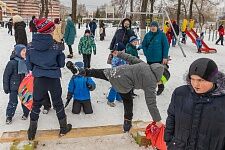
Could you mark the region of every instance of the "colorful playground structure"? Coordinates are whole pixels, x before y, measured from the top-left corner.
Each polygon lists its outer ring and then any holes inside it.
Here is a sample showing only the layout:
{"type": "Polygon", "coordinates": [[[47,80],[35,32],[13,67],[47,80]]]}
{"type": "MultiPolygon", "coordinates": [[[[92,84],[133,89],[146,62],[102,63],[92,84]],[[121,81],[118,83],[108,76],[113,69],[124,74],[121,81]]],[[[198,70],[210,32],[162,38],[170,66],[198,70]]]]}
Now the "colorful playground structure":
{"type": "MultiPolygon", "coordinates": [[[[200,36],[193,30],[194,26],[194,22],[195,23],[193,19],[190,20],[189,25],[189,29],[188,26],[188,21],[189,20],[185,19],[184,18],[182,26],[181,31],[186,33],[186,34],[192,41],[196,46],[196,39],[200,36]]],[[[199,50],[203,53],[215,53],[218,51],[214,48],[210,48],[203,40],[201,40],[202,44],[202,48],[199,50]]]]}

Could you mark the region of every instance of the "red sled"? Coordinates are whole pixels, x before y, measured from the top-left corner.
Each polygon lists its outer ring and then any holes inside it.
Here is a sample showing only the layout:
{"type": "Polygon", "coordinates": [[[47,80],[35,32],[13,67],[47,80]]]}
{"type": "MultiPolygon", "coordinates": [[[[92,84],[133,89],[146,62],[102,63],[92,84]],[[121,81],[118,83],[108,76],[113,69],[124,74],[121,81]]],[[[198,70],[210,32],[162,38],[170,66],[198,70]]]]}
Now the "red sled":
{"type": "Polygon", "coordinates": [[[18,94],[20,100],[22,104],[30,110],[32,109],[33,101],[33,84],[34,76],[33,78],[32,74],[28,74],[22,81],[19,87],[18,94]]]}
{"type": "Polygon", "coordinates": [[[160,150],[167,150],[167,148],[166,144],[164,140],[164,133],[165,127],[164,125],[160,127],[160,128],[156,126],[156,122],[153,122],[147,126],[146,129],[145,133],[146,135],[146,139],[150,140],[153,147],[155,147],[160,150]]]}

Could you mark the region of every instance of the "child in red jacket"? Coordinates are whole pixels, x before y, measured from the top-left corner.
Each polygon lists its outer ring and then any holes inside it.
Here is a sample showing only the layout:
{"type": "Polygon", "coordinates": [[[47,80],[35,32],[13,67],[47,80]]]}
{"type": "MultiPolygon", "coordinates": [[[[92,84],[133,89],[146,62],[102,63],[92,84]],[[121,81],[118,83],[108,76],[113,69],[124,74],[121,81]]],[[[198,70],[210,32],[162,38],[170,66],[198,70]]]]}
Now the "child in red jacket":
{"type": "Polygon", "coordinates": [[[219,31],[219,38],[216,42],[216,45],[219,45],[218,43],[220,42],[218,41],[221,41],[221,45],[223,45],[223,40],[224,32],[224,28],[222,24],[219,26],[218,33],[219,31]]]}

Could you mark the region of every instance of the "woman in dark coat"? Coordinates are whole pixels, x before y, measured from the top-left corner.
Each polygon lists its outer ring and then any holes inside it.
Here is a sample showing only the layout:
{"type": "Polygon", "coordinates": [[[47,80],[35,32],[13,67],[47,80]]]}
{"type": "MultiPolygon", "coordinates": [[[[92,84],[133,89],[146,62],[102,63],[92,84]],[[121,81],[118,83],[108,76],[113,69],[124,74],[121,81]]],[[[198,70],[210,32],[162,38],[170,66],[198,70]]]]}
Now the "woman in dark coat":
{"type": "Polygon", "coordinates": [[[114,50],[115,47],[117,43],[123,43],[125,47],[128,44],[126,43],[130,43],[129,42],[130,37],[135,36],[135,34],[133,30],[131,28],[131,20],[127,18],[125,18],[122,22],[122,28],[117,30],[111,42],[110,46],[110,50],[114,50]]]}
{"type": "Polygon", "coordinates": [[[192,63],[189,69],[188,78],[188,84],[177,88],[173,93],[171,102],[168,109],[168,116],[166,122],[166,127],[164,137],[168,150],[225,150],[225,108],[224,110],[225,102],[225,76],[223,73],[219,72],[217,66],[213,60],[206,58],[200,58],[192,63]]]}
{"type": "Polygon", "coordinates": [[[25,31],[26,26],[25,22],[24,22],[22,17],[18,15],[14,15],[16,16],[13,16],[13,21],[15,34],[15,38],[16,44],[22,44],[26,46],[27,46],[27,40],[26,29],[25,31]]]}

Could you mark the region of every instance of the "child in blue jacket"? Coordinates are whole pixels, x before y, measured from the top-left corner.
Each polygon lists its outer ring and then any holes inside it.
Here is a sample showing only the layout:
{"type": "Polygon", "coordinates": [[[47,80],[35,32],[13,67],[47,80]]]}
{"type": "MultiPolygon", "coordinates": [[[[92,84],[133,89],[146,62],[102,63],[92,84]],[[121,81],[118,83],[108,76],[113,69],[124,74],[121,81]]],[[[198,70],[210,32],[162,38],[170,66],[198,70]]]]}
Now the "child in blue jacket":
{"type": "MultiPolygon", "coordinates": [[[[86,77],[78,75],[74,75],[71,79],[68,86],[67,101],[70,101],[70,99],[74,98],[72,112],[74,114],[78,114],[81,112],[81,108],[83,108],[84,113],[87,114],[92,114],[93,112],[92,106],[91,104],[90,91],[92,91],[95,89],[96,85],[94,81],[90,77],[86,77]]],[[[76,66],[79,68],[84,68],[84,66],[83,62],[76,62],[75,65],[76,66]]]]}
{"type": "Polygon", "coordinates": [[[197,51],[198,49],[197,53],[201,53],[202,43],[203,37],[204,39],[204,34],[201,33],[199,38],[198,36],[196,39],[197,51]]]}
{"type": "MultiPolygon", "coordinates": [[[[118,92],[112,87],[111,86],[109,93],[107,97],[108,101],[107,104],[112,107],[115,107],[115,105],[114,101],[116,100],[120,102],[122,102],[122,99],[118,92]]],[[[113,57],[112,60],[112,67],[115,67],[120,66],[126,64],[126,61],[117,57],[113,57]]],[[[124,51],[124,53],[126,48],[123,43],[118,43],[117,42],[116,47],[115,49],[119,51],[124,51]]]]}

